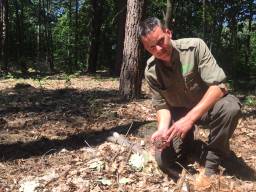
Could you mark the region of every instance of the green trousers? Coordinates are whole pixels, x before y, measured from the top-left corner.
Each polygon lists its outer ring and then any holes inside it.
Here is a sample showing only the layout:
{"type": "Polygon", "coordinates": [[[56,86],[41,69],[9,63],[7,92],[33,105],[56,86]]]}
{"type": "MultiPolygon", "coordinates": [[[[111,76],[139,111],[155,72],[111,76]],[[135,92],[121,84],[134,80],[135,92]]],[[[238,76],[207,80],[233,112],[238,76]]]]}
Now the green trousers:
{"type": "MultiPolygon", "coordinates": [[[[229,140],[233,133],[237,125],[239,118],[241,114],[241,104],[237,98],[230,94],[228,94],[222,98],[207,112],[199,119],[197,123],[210,130],[208,142],[205,146],[201,145],[203,143],[194,140],[194,127],[189,131],[184,139],[174,138],[171,145],[167,148],[162,151],[156,151],[155,156],[157,162],[159,166],[162,170],[168,174],[175,175],[175,170],[179,171],[178,170],[176,161],[180,164],[185,164],[187,154],[192,153],[196,153],[201,154],[202,161],[209,175],[214,174],[219,165],[222,158],[227,158],[230,152],[229,140]]],[[[189,109],[183,108],[171,108],[172,115],[172,119],[174,122],[185,116],[189,109]]]]}

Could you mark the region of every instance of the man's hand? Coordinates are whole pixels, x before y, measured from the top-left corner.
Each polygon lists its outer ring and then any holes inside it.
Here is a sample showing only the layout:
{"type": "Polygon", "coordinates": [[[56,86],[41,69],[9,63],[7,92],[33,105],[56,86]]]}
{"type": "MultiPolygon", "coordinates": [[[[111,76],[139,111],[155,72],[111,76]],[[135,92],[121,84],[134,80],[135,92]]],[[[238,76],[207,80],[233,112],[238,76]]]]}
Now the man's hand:
{"type": "Polygon", "coordinates": [[[160,151],[169,146],[169,142],[166,141],[164,137],[164,134],[165,136],[167,130],[157,130],[156,133],[155,131],[151,137],[151,141],[155,148],[155,150],[160,150],[160,151]]]}
{"type": "Polygon", "coordinates": [[[161,109],[157,111],[157,119],[158,123],[157,130],[151,137],[151,141],[154,146],[154,151],[159,150],[157,151],[161,151],[169,145],[168,141],[167,143],[164,137],[170,125],[171,119],[171,114],[170,110],[166,109],[161,109]]]}
{"type": "Polygon", "coordinates": [[[174,124],[170,127],[171,128],[167,130],[164,135],[165,140],[169,143],[174,137],[184,138],[189,130],[193,127],[194,123],[191,119],[184,117],[173,123],[174,124]]]}

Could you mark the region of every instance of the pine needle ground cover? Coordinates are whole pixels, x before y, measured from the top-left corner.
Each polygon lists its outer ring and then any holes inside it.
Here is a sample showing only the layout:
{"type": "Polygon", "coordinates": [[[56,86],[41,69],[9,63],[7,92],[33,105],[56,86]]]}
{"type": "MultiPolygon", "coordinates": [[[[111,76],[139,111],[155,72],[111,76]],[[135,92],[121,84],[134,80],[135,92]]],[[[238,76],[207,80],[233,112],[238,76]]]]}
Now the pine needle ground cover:
{"type": "MultiPolygon", "coordinates": [[[[141,99],[128,102],[121,100],[118,95],[118,89],[119,83],[118,79],[106,77],[83,76],[67,78],[58,75],[44,78],[39,81],[30,79],[1,79],[0,84],[0,152],[1,156],[0,165],[0,191],[61,191],[147,191],[256,191],[256,179],[254,170],[256,169],[256,147],[255,143],[256,133],[256,112],[254,102],[247,102],[247,95],[237,94],[244,102],[243,115],[231,140],[231,149],[235,152],[237,159],[236,165],[230,162],[231,167],[228,171],[223,167],[221,174],[211,180],[210,184],[202,188],[194,185],[201,169],[196,162],[191,165],[198,173],[192,174],[183,169],[180,180],[175,183],[158,169],[151,153],[149,138],[156,126],[154,111],[151,106],[151,102],[147,86],[143,82],[143,95],[141,99]],[[108,139],[114,132],[118,132],[127,141],[128,145],[113,142],[108,139]],[[139,150],[135,153],[133,146],[138,146],[139,150]]],[[[196,136],[204,140],[207,136],[207,132],[199,129],[196,136]]],[[[250,95],[250,100],[256,99],[254,95],[250,95]]]]}

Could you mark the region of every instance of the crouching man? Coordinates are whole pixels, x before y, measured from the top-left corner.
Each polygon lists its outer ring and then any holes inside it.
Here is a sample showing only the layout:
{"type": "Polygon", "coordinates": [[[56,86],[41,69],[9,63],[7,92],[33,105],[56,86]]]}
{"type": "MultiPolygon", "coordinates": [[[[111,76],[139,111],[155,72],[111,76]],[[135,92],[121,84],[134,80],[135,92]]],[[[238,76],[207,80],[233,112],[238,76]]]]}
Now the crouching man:
{"type": "Polygon", "coordinates": [[[165,172],[170,174],[174,169],[174,162],[179,162],[182,164],[186,159],[186,155],[196,148],[193,136],[194,125],[199,123],[204,125],[210,129],[209,140],[204,150],[204,162],[205,170],[204,175],[207,177],[218,173],[220,161],[226,158],[230,155],[229,140],[236,128],[240,112],[241,104],[236,97],[228,93],[227,89],[224,83],[226,78],[225,74],[218,64],[210,51],[204,41],[198,38],[187,38],[176,40],[172,40],[172,35],[171,31],[163,26],[159,19],[155,18],[148,18],[140,24],[139,33],[140,39],[144,47],[153,56],[148,59],[145,71],[145,77],[152,93],[152,99],[153,105],[157,111],[158,129],[151,137],[152,143],[158,143],[155,153],[159,167],[165,172]]]}

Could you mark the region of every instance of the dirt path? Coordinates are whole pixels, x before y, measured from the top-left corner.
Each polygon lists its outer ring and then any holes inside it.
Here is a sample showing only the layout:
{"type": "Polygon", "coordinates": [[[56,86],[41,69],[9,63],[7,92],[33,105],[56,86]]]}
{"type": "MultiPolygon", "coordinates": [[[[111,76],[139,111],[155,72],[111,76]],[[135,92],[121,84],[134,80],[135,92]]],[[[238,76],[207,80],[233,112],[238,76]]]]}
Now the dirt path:
{"type": "MultiPolygon", "coordinates": [[[[143,86],[144,95],[142,99],[126,103],[118,98],[118,79],[103,77],[93,77],[85,76],[68,78],[57,76],[55,77],[47,77],[39,80],[9,79],[0,81],[0,153],[1,157],[0,166],[0,191],[57,191],[173,191],[177,185],[157,169],[154,161],[149,160],[142,171],[134,169],[129,163],[130,153],[128,148],[107,142],[106,139],[114,130],[125,134],[130,127],[131,129],[127,137],[131,142],[142,143],[145,148],[149,148],[148,137],[155,128],[154,110],[152,110],[147,87],[143,86]]],[[[230,191],[256,191],[256,184],[252,169],[256,169],[256,148],[255,144],[256,132],[256,122],[255,107],[244,106],[243,116],[231,142],[232,150],[236,153],[238,164],[233,165],[234,170],[227,175],[220,176],[207,191],[211,191],[215,189],[230,191]]],[[[187,183],[193,188],[193,177],[187,175],[187,183]]],[[[199,135],[203,136],[205,132],[199,132],[199,135]]]]}

